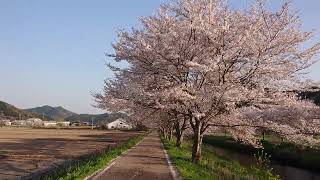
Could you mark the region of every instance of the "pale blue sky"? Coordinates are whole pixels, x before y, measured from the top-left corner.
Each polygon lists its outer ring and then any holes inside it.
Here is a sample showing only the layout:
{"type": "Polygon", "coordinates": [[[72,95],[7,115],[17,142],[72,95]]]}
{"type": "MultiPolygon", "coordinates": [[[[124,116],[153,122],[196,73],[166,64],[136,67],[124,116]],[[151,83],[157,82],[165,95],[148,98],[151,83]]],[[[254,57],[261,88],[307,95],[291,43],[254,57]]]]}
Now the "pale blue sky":
{"type": "MultiPolygon", "coordinates": [[[[102,112],[90,106],[93,102],[90,92],[102,90],[103,80],[112,77],[112,73],[105,68],[106,60],[104,52],[112,52],[111,43],[116,40],[116,31],[123,28],[128,29],[139,24],[138,17],[153,14],[161,3],[170,2],[168,0],[55,0],[0,0],[0,99],[22,108],[27,108],[44,105],[61,106],[78,113],[95,113],[102,112]]],[[[317,40],[320,36],[320,14],[319,10],[320,0],[294,0],[295,8],[299,10],[304,23],[304,30],[317,29],[317,40]]],[[[320,80],[320,62],[311,69],[311,79],[320,80]]],[[[245,0],[232,0],[233,7],[245,7],[245,0]]],[[[276,7],[280,4],[278,0],[269,0],[272,8],[276,7]]]]}

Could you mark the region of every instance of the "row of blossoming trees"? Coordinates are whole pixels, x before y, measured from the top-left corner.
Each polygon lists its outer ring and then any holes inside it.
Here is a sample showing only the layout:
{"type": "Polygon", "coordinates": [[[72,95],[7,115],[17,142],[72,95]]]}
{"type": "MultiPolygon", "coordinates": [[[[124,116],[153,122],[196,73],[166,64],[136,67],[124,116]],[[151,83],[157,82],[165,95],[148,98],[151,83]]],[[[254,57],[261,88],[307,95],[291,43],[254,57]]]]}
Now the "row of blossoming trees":
{"type": "Polygon", "coordinates": [[[127,112],[133,120],[138,121],[152,127],[157,127],[167,136],[174,134],[177,140],[177,146],[181,145],[185,132],[191,133],[193,141],[192,161],[197,164],[200,160],[203,135],[219,129],[224,129],[236,139],[249,144],[259,147],[259,142],[256,137],[258,130],[262,128],[271,131],[297,143],[315,143],[312,134],[319,132],[319,116],[319,109],[309,102],[303,102],[296,98],[295,91],[307,88],[308,84],[303,76],[305,69],[309,67],[319,52],[320,44],[315,44],[307,48],[304,43],[312,38],[312,33],[301,31],[301,23],[297,15],[291,12],[289,2],[285,2],[279,10],[274,12],[267,9],[265,1],[257,1],[246,10],[233,10],[225,0],[177,0],[169,4],[162,5],[156,15],[141,18],[142,27],[119,32],[117,41],[113,46],[116,52],[111,55],[117,62],[125,61],[128,65],[124,68],[108,65],[114,72],[116,78],[105,82],[105,87],[103,93],[94,95],[99,107],[106,110],[127,112]]]}

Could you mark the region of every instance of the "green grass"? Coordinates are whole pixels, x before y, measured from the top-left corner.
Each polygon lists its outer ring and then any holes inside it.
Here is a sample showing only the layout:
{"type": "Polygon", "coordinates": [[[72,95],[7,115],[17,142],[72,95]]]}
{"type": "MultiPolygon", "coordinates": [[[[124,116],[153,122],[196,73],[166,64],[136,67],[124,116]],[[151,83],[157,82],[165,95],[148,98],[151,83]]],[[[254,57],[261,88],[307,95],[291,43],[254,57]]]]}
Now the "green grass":
{"type": "MultiPolygon", "coordinates": [[[[279,163],[284,165],[288,165],[300,168],[302,168],[314,171],[320,171],[320,150],[316,148],[313,148],[296,145],[286,141],[282,141],[275,137],[270,136],[266,136],[265,141],[261,141],[264,147],[264,152],[268,153],[271,157],[271,160],[275,160],[279,163]]],[[[230,137],[226,136],[206,136],[203,141],[206,144],[228,149],[247,154],[252,155],[261,150],[256,149],[251,146],[239,143],[235,141],[230,137]]]]}
{"type": "Polygon", "coordinates": [[[214,151],[208,146],[203,146],[201,164],[195,164],[191,163],[191,143],[187,143],[183,144],[182,148],[177,148],[173,142],[162,138],[162,141],[166,150],[167,150],[171,160],[175,165],[181,176],[183,180],[231,180],[235,179],[236,180],[258,180],[256,179],[265,180],[274,180],[279,179],[279,177],[272,175],[270,171],[266,170],[262,170],[255,167],[251,167],[249,168],[241,166],[238,162],[226,159],[226,158],[216,155],[214,151]]]}
{"type": "Polygon", "coordinates": [[[136,137],[131,138],[126,142],[116,147],[97,154],[91,155],[81,159],[67,166],[61,167],[57,169],[53,172],[48,175],[42,177],[39,179],[50,180],[70,180],[83,179],[88,176],[92,174],[98,170],[105,167],[109,162],[127,150],[131,148],[144,138],[142,137],[145,137],[141,135],[136,137]]]}

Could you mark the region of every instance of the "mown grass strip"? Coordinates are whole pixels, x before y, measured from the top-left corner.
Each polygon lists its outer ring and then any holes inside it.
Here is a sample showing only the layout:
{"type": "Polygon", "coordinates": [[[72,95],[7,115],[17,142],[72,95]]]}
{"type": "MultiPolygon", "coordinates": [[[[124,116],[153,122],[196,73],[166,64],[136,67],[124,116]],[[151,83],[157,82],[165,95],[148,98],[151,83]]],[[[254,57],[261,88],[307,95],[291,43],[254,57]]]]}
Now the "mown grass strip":
{"type": "Polygon", "coordinates": [[[100,153],[88,156],[72,163],[66,166],[62,166],[58,168],[54,171],[47,175],[40,177],[40,179],[47,180],[74,180],[83,179],[88,176],[103,168],[111,161],[126,151],[134,146],[144,138],[144,134],[139,136],[135,137],[129,139],[128,141],[113,148],[105,150],[105,151],[100,153]]]}
{"type": "Polygon", "coordinates": [[[222,157],[216,155],[213,150],[211,150],[209,146],[203,146],[202,159],[200,164],[193,164],[190,159],[191,155],[191,143],[185,143],[181,148],[177,148],[173,142],[162,138],[162,142],[170,157],[170,158],[178,170],[182,180],[231,180],[235,179],[236,180],[240,179],[249,180],[275,180],[279,179],[279,177],[272,175],[271,171],[258,169],[259,168],[253,167],[248,168],[240,165],[239,162],[228,160],[222,157]]]}

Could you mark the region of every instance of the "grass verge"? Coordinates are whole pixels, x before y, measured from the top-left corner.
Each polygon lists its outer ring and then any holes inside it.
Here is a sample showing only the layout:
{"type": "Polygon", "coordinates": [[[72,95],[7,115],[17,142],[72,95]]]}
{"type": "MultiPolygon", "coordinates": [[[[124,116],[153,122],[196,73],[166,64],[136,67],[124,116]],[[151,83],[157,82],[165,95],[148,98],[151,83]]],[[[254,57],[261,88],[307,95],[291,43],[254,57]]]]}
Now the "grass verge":
{"type": "Polygon", "coordinates": [[[78,160],[73,162],[68,165],[66,165],[59,167],[52,172],[39,178],[39,179],[48,180],[72,180],[83,179],[88,176],[92,174],[100,169],[104,168],[109,162],[127,150],[133,147],[134,146],[144,138],[144,134],[139,136],[135,137],[129,139],[128,141],[113,148],[109,148],[99,153],[97,153],[83,157],[78,160]]]}
{"type": "Polygon", "coordinates": [[[174,142],[161,138],[165,148],[169,154],[170,158],[178,170],[182,180],[234,180],[243,180],[276,180],[280,177],[272,175],[271,171],[267,170],[262,170],[252,166],[251,168],[241,166],[238,162],[227,159],[217,155],[215,153],[209,146],[204,145],[202,149],[202,158],[200,164],[193,164],[191,161],[191,143],[184,143],[182,148],[177,148],[174,142]]]}
{"type": "MultiPolygon", "coordinates": [[[[320,171],[320,150],[315,148],[306,147],[295,145],[289,142],[283,141],[284,142],[278,141],[273,141],[274,138],[268,137],[265,141],[261,141],[264,147],[264,151],[270,155],[272,160],[276,160],[278,164],[288,165],[300,168],[302,168],[314,171],[320,171]]],[[[216,146],[224,148],[251,155],[257,153],[257,151],[261,151],[256,149],[251,146],[239,143],[235,141],[230,137],[226,136],[207,136],[203,139],[203,143],[216,146]]]]}

